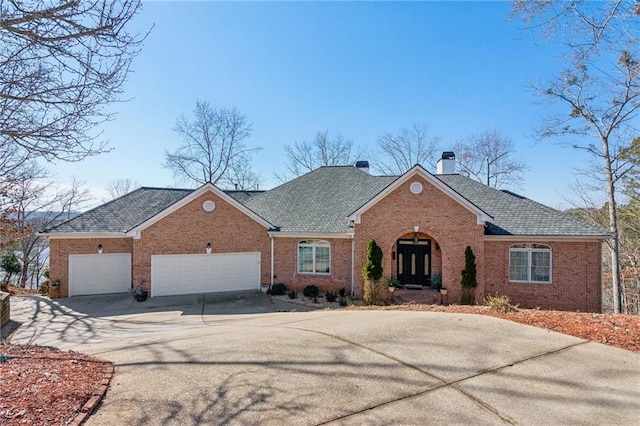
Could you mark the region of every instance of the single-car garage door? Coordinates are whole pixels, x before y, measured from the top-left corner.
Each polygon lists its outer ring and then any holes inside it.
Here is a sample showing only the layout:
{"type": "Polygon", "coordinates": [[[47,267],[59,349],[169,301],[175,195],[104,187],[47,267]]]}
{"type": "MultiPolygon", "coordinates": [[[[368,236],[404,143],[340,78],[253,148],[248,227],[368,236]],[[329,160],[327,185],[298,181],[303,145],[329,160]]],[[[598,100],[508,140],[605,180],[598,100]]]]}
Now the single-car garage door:
{"type": "Polygon", "coordinates": [[[244,253],[196,254],[178,255],[155,255],[151,257],[151,290],[152,296],[160,296],[186,294],[250,290],[258,290],[260,283],[260,252],[246,252],[244,253]]]}
{"type": "Polygon", "coordinates": [[[69,255],[69,296],[73,296],[99,294],[128,292],[131,288],[131,253],[118,253],[114,254],[69,255]]]}

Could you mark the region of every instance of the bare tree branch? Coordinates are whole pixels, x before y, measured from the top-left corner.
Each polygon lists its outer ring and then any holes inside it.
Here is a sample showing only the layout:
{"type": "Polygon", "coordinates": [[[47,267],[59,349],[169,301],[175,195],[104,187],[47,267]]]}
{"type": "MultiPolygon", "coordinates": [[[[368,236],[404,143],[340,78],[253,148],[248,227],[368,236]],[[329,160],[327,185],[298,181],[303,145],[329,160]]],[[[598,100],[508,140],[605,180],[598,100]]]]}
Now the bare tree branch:
{"type": "Polygon", "coordinates": [[[499,189],[504,187],[517,186],[523,181],[522,173],[528,169],[527,165],[522,161],[510,157],[516,151],[512,139],[506,138],[498,129],[491,129],[470,137],[455,144],[453,149],[456,154],[457,163],[461,173],[491,187],[499,189]]]}
{"type": "Polygon", "coordinates": [[[131,34],[124,28],[141,9],[140,0],[107,1],[103,0],[53,2],[46,0],[19,1],[13,0],[0,0],[0,149],[22,148],[31,158],[42,157],[51,160],[77,161],[107,151],[106,143],[99,140],[101,133],[98,129],[99,124],[114,118],[114,113],[106,110],[106,105],[119,99],[133,59],[138,53],[146,34],[131,34]]]}
{"type": "Polygon", "coordinates": [[[402,128],[396,134],[386,133],[379,137],[377,141],[378,148],[381,152],[380,160],[374,166],[384,174],[393,175],[398,175],[404,173],[417,164],[431,170],[435,169],[436,154],[439,148],[439,138],[434,137],[428,140],[427,134],[428,126],[425,124],[416,123],[410,128],[402,128]]]}
{"type": "MultiPolygon", "coordinates": [[[[340,133],[330,136],[328,131],[318,131],[314,139],[310,141],[306,141],[296,142],[292,145],[285,145],[286,163],[287,168],[290,174],[294,176],[299,176],[322,166],[350,165],[355,163],[363,153],[362,149],[358,149],[354,154],[354,144],[353,140],[344,138],[340,133]]],[[[283,182],[290,179],[286,176],[280,176],[276,174],[276,179],[283,182]]]]}
{"type": "Polygon", "coordinates": [[[173,130],[182,138],[182,143],[174,153],[166,152],[163,166],[173,171],[175,177],[190,183],[201,185],[208,182],[234,186],[236,182],[230,174],[232,167],[250,166],[250,156],[261,148],[248,148],[243,142],[251,135],[251,124],[247,123],[246,117],[236,109],[214,108],[206,101],[197,101],[193,112],[194,118],[190,119],[183,115],[179,117],[173,130]]]}
{"type": "Polygon", "coordinates": [[[119,179],[114,179],[109,182],[106,189],[109,193],[111,199],[115,199],[127,194],[136,188],[140,186],[137,181],[134,181],[128,178],[117,178],[119,179]]]}

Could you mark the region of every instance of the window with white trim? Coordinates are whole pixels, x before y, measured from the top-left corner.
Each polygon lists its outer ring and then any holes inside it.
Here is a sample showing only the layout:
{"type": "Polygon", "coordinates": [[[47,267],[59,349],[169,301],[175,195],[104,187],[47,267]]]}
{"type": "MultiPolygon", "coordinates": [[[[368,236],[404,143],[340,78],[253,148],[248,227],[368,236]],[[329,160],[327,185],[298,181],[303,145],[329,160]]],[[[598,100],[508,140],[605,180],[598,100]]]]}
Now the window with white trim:
{"type": "Polygon", "coordinates": [[[552,250],[550,246],[541,244],[515,244],[510,247],[509,256],[509,279],[511,282],[532,283],[543,283],[550,284],[552,281],[552,250]]]}
{"type": "Polygon", "coordinates": [[[331,254],[330,245],[328,241],[322,240],[305,240],[298,243],[298,272],[302,274],[330,274],[331,254]]]}

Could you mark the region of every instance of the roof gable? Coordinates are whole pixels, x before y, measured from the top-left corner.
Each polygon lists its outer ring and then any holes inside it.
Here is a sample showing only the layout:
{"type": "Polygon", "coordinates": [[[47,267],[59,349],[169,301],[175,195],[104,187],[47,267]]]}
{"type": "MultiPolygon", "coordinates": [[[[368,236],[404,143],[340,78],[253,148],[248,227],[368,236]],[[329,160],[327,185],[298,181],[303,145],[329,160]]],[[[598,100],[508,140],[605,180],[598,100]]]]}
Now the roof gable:
{"type": "Polygon", "coordinates": [[[147,220],[139,224],[126,232],[126,236],[140,238],[141,231],[173,213],[189,203],[193,201],[206,192],[211,192],[228,203],[266,228],[270,229],[274,227],[273,225],[238,201],[234,198],[210,183],[206,183],[183,198],[155,214],[147,220]]]}
{"type": "Polygon", "coordinates": [[[362,214],[371,208],[384,198],[394,191],[409,180],[418,176],[422,178],[472,213],[476,215],[477,223],[482,224],[494,221],[491,216],[445,183],[419,165],[417,165],[399,177],[376,195],[349,215],[349,219],[357,223],[361,223],[362,214]]]}

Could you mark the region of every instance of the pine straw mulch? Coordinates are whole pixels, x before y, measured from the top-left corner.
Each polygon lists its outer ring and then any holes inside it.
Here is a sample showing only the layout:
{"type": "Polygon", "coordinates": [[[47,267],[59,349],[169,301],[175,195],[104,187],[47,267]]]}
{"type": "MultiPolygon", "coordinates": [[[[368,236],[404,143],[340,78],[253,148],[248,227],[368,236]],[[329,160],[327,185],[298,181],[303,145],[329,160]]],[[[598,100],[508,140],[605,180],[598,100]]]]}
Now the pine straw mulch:
{"type": "MultiPolygon", "coordinates": [[[[75,352],[65,352],[52,347],[0,344],[0,354],[9,355],[8,359],[0,365],[0,425],[17,425],[82,424],[104,395],[113,374],[113,364],[93,357],[75,352]]],[[[368,307],[352,306],[346,309],[406,310],[462,313],[488,315],[542,328],[640,353],[640,316],[601,314],[521,309],[509,312],[500,312],[484,306],[452,306],[406,304],[382,307],[368,307]]]]}
{"type": "Polygon", "coordinates": [[[0,344],[0,410],[0,425],[77,425],[83,423],[104,395],[113,374],[113,363],[72,351],[62,351],[53,347],[41,346],[0,344]]]}

